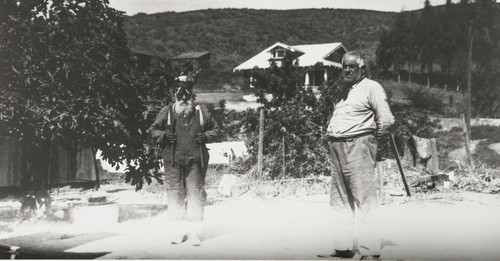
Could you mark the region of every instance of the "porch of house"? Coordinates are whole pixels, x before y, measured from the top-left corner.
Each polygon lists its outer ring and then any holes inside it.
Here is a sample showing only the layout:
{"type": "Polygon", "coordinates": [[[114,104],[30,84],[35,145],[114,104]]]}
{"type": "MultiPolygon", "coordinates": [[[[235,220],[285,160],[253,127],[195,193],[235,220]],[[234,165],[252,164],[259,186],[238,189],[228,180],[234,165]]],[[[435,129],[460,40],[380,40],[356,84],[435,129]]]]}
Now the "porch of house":
{"type": "MultiPolygon", "coordinates": [[[[319,90],[317,89],[321,86],[331,78],[333,77],[337,77],[341,74],[341,69],[337,68],[329,67],[323,67],[325,68],[311,69],[305,72],[303,78],[303,88],[311,88],[315,94],[319,95],[319,90]]],[[[243,90],[252,90],[256,87],[253,83],[253,79],[245,70],[243,73],[244,81],[244,85],[243,90]]]]}

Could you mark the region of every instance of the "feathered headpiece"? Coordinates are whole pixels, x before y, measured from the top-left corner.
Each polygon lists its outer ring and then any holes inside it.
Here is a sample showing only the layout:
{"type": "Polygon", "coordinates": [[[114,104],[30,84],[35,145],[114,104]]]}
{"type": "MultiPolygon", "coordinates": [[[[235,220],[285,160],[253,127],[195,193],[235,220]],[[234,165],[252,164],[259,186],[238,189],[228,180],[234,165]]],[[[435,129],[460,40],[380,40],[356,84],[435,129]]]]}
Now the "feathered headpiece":
{"type": "Polygon", "coordinates": [[[176,83],[175,86],[178,87],[192,88],[197,79],[198,73],[199,73],[201,69],[200,67],[194,68],[193,67],[191,63],[189,63],[184,66],[184,69],[176,79],[176,83]]]}

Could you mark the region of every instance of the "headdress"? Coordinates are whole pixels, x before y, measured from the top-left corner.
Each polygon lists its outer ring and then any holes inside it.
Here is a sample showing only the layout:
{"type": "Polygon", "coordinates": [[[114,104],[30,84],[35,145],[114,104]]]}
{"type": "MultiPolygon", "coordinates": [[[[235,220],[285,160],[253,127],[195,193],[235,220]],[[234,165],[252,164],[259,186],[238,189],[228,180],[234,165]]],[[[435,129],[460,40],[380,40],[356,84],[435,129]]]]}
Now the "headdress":
{"type": "Polygon", "coordinates": [[[186,64],[185,63],[183,71],[180,74],[175,80],[175,87],[182,87],[192,89],[197,79],[197,76],[201,69],[202,68],[196,67],[198,68],[193,68],[192,64],[190,62],[186,64]]]}

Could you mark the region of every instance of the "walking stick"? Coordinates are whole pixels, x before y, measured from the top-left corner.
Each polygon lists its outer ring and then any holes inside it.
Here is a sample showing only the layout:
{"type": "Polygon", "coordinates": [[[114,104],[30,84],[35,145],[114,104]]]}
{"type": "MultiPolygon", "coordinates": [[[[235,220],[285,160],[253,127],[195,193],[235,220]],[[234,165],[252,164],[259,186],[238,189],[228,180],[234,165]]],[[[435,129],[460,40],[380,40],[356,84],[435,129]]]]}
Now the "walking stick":
{"type": "Polygon", "coordinates": [[[401,163],[399,155],[394,138],[393,134],[391,132],[390,137],[390,141],[392,149],[395,155],[396,161],[400,172],[405,189],[408,197],[411,197],[410,192],[404,173],[401,163]]]}
{"type": "MultiPolygon", "coordinates": [[[[198,106],[195,108],[199,115],[198,115],[199,117],[200,127],[202,130],[203,131],[205,123],[204,125],[204,122],[203,115],[200,107],[198,106]]],[[[201,164],[201,168],[204,169],[204,161],[203,148],[203,144],[200,144],[199,146],[200,156],[201,164]]]]}
{"type": "Polygon", "coordinates": [[[204,158],[202,144],[200,144],[199,148],[200,152],[201,167],[203,170],[204,166],[204,158]]]}
{"type": "MultiPolygon", "coordinates": [[[[175,141],[172,145],[172,167],[174,167],[175,161],[175,151],[176,143],[175,141]]],[[[175,134],[176,126],[176,120],[174,117],[173,122],[173,124],[171,126],[171,131],[174,135],[175,134]]]]}

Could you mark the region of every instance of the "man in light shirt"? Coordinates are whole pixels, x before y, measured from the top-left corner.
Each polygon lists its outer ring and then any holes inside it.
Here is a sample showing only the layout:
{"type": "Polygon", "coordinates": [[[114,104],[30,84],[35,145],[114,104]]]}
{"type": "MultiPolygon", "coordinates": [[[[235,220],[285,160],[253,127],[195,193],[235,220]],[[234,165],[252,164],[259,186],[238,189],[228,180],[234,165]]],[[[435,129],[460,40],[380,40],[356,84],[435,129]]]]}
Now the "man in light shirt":
{"type": "Polygon", "coordinates": [[[348,52],[343,56],[342,63],[343,70],[342,75],[345,85],[345,94],[335,106],[327,129],[328,143],[332,163],[331,206],[335,213],[334,249],[333,253],[319,256],[328,257],[353,258],[357,253],[363,259],[379,259],[381,248],[380,239],[371,224],[375,213],[378,207],[377,188],[376,162],[380,154],[379,150],[389,133],[389,128],[394,124],[394,118],[389,107],[386,94],[382,86],[376,81],[366,78],[366,67],[360,52],[348,52]]]}

